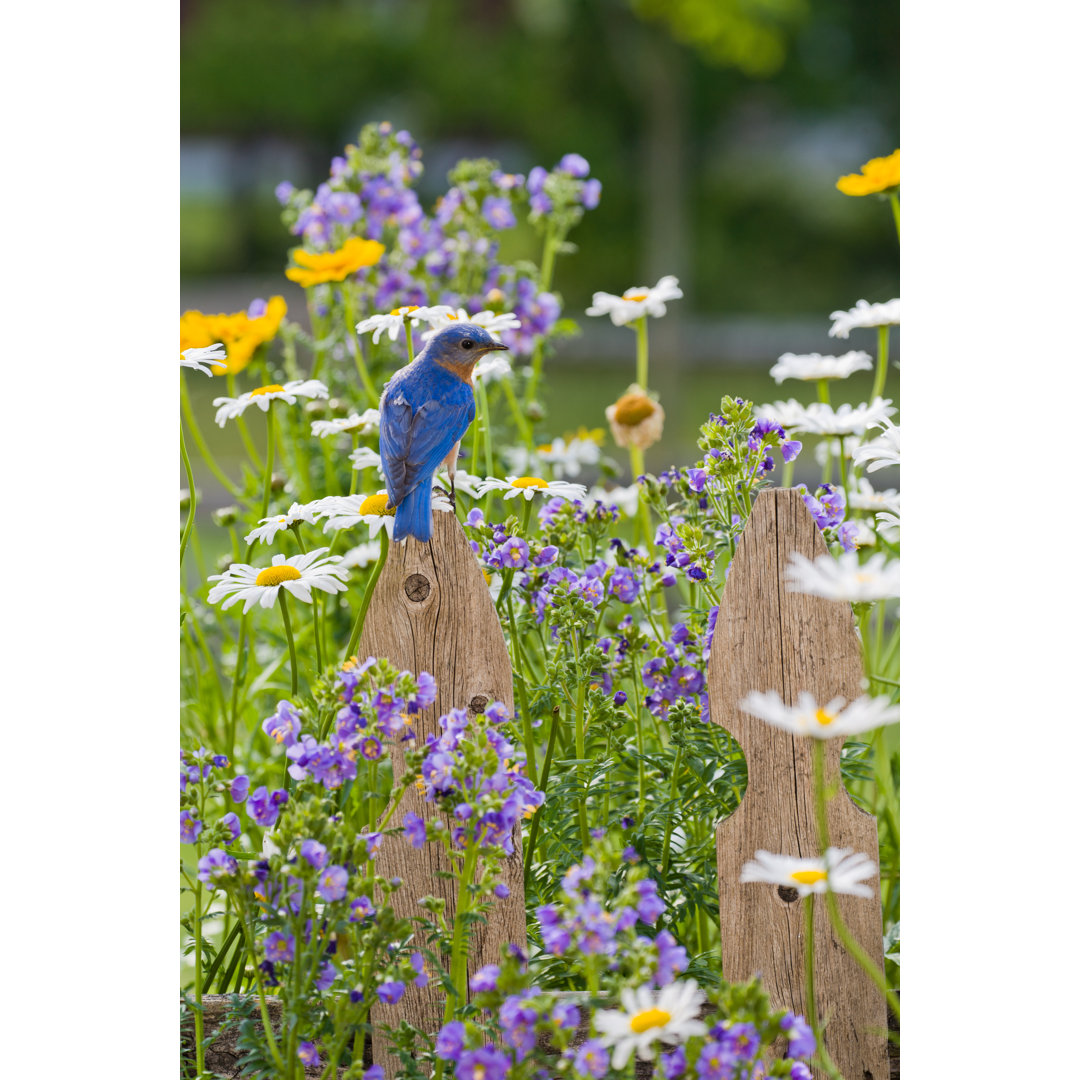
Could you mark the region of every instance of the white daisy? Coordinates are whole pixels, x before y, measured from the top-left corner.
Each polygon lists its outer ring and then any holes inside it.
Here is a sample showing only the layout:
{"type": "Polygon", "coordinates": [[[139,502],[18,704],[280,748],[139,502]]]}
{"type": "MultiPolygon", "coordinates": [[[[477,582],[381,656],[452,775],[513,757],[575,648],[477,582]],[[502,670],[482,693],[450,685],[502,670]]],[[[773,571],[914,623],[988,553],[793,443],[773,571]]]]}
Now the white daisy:
{"type": "Polygon", "coordinates": [[[620,997],[623,1010],[604,1010],[594,1014],[594,1023],[604,1045],[613,1047],[612,1068],[621,1070],[635,1053],[643,1060],[652,1060],[655,1053],[654,1043],[659,1040],[669,1043],[685,1042],[691,1037],[707,1033],[706,1025],[697,1018],[704,996],[693,979],[671,983],[659,990],[654,997],[654,989],[647,985],[635,989],[624,988],[620,997]]]}
{"type": "Polygon", "coordinates": [[[794,399],[790,399],[786,401],[764,404],[756,407],[754,411],[757,418],[771,420],[779,424],[789,433],[794,433],[811,430],[810,426],[810,415],[807,407],[794,399]]]}
{"type": "Polygon", "coordinates": [[[568,441],[560,437],[553,439],[550,445],[537,447],[537,455],[541,461],[551,466],[556,478],[564,476],[577,476],[581,471],[583,465],[596,465],[600,458],[600,446],[594,439],[574,436],[568,441]]]}
{"type": "Polygon", "coordinates": [[[385,331],[390,341],[396,341],[407,319],[411,320],[414,326],[426,317],[419,313],[431,310],[413,305],[396,308],[386,314],[377,314],[356,324],[356,330],[358,334],[373,332],[373,343],[378,344],[381,334],[385,331]]]}
{"type": "Polygon", "coordinates": [[[855,526],[855,531],[851,539],[857,549],[874,546],[877,544],[878,535],[870,525],[864,520],[856,518],[857,519],[850,519],[846,524],[855,526]]]}
{"type": "Polygon", "coordinates": [[[571,500],[584,499],[587,491],[583,485],[556,480],[548,481],[541,478],[528,476],[518,477],[511,476],[504,479],[489,477],[483,480],[477,487],[477,496],[484,495],[491,491],[503,491],[503,499],[510,499],[520,495],[530,502],[538,492],[548,496],[560,496],[571,500]]]}
{"type": "Polygon", "coordinates": [[[428,309],[430,313],[428,320],[432,328],[422,334],[422,339],[427,341],[442,329],[459,322],[467,322],[485,329],[496,341],[500,340],[500,333],[507,330],[520,328],[521,324],[517,316],[512,312],[497,314],[490,310],[486,310],[472,314],[461,308],[456,309],[442,305],[428,309]]]}
{"type": "Polygon", "coordinates": [[[375,409],[368,409],[362,414],[351,413],[348,417],[313,421],[311,425],[311,432],[313,436],[321,438],[347,433],[363,436],[374,434],[378,431],[379,419],[379,412],[375,409]]]}
{"type": "Polygon", "coordinates": [[[329,398],[329,393],[325,384],[318,380],[293,380],[283,385],[277,384],[269,384],[245,393],[236,398],[220,397],[213,400],[214,406],[220,406],[215,416],[215,420],[219,427],[224,427],[227,420],[238,417],[252,404],[257,405],[263,412],[267,412],[271,401],[280,399],[294,405],[298,397],[315,398],[329,398]]]}
{"type": "Polygon", "coordinates": [[[614,325],[622,326],[645,315],[657,318],[666,315],[666,302],[683,296],[676,277],[668,275],[664,277],[653,287],[633,287],[619,296],[602,292],[593,293],[593,305],[586,310],[586,314],[592,316],[609,315],[614,325]]]}
{"type": "Polygon", "coordinates": [[[851,330],[857,328],[869,328],[887,325],[898,325],[900,321],[900,300],[897,298],[884,303],[871,304],[864,299],[858,300],[855,307],[847,311],[839,310],[830,314],[833,324],[829,331],[829,336],[847,339],[851,330]]]}
{"type": "Polygon", "coordinates": [[[848,491],[848,504],[851,509],[873,511],[888,511],[899,514],[900,494],[896,489],[890,489],[883,491],[876,491],[870,481],[864,477],[860,477],[856,488],[848,491]]]}
{"type": "Polygon", "coordinates": [[[860,563],[857,552],[843,553],[838,559],[826,554],[812,561],[800,553],[792,552],[785,572],[788,590],[851,603],[874,601],[899,596],[900,578],[900,562],[895,559],[887,563],[885,553],[874,554],[866,563],[860,563]]]}
{"type": "Polygon", "coordinates": [[[261,569],[247,564],[231,564],[225,574],[211,575],[208,580],[217,582],[208,593],[208,602],[215,603],[224,598],[223,610],[242,599],[245,613],[257,603],[264,608],[270,608],[277,599],[279,591],[283,587],[296,598],[306,603],[312,603],[312,587],[331,593],[344,592],[347,570],[339,565],[341,556],[323,557],[329,549],[325,547],[287,558],[280,554],[273,557],[272,566],[261,569]]]}
{"type": "Polygon", "coordinates": [[[866,467],[866,472],[873,472],[888,466],[900,464],[900,426],[889,423],[883,423],[884,433],[857,449],[853,456],[855,464],[866,467]]]}
{"type": "Polygon", "coordinates": [[[500,446],[499,452],[508,473],[515,475],[530,474],[541,470],[542,464],[535,452],[530,453],[525,446],[500,446]]]}
{"type": "Polygon", "coordinates": [[[821,402],[810,403],[806,410],[806,422],[801,430],[815,434],[828,436],[863,435],[868,428],[882,423],[897,412],[891,400],[877,397],[870,404],[862,403],[856,406],[845,403],[835,408],[821,402]]]}
{"type": "Polygon", "coordinates": [[[372,467],[376,467],[382,476],[381,457],[377,451],[367,447],[358,447],[348,455],[354,470],[360,470],[372,467]]]}
{"type": "Polygon", "coordinates": [[[225,360],[226,354],[224,344],[218,343],[207,347],[191,348],[182,351],[180,363],[181,367],[196,369],[209,376],[215,375],[205,364],[212,364],[216,366],[226,367],[225,360]]]}
{"type": "Polygon", "coordinates": [[[794,379],[806,381],[843,379],[860,370],[873,370],[873,361],[869,354],[863,351],[850,351],[840,356],[824,355],[816,353],[798,355],[789,352],[782,355],[769,372],[778,384],[786,379],[794,379]]]}
{"type": "Polygon", "coordinates": [[[487,380],[500,380],[509,377],[512,373],[512,367],[504,352],[495,352],[484,355],[475,365],[473,371],[474,379],[487,380]]]}
{"type": "Polygon", "coordinates": [[[319,511],[316,503],[302,505],[294,502],[286,514],[273,516],[261,519],[260,526],[244,537],[246,543],[250,544],[256,541],[267,543],[279,532],[289,528],[292,524],[298,521],[304,521],[310,524],[314,524],[319,511]]]}
{"type": "Polygon", "coordinates": [[[849,847],[841,849],[829,847],[823,858],[800,858],[757,850],[754,860],[744,864],[740,878],[741,883],[763,882],[773,885],[794,887],[801,898],[814,893],[823,894],[829,888],[833,892],[872,898],[874,894],[871,887],[862,883],[864,879],[872,877],[877,871],[877,866],[867,855],[853,852],[849,847]]]}
{"type": "Polygon", "coordinates": [[[377,540],[370,540],[355,546],[343,555],[341,565],[349,569],[356,568],[361,569],[376,562],[381,552],[381,543],[377,540]]]}
{"type": "Polygon", "coordinates": [[[899,542],[900,532],[900,517],[898,512],[886,512],[878,512],[875,516],[877,523],[877,530],[880,535],[891,543],[899,542]]]}
{"type": "Polygon", "coordinates": [[[890,698],[883,696],[873,698],[865,695],[845,706],[845,697],[835,697],[826,704],[820,706],[813,695],[804,691],[799,693],[797,703],[791,707],[785,704],[776,690],[766,692],[752,691],[739,702],[739,708],[748,714],[793,734],[807,735],[820,739],[849,736],[872,730],[899,721],[899,705],[891,705],[890,698]]]}
{"type": "Polygon", "coordinates": [[[329,532],[362,524],[368,524],[371,538],[375,538],[380,530],[385,528],[388,533],[392,533],[394,509],[387,510],[388,497],[385,489],[368,497],[362,494],[343,496],[332,496],[321,500],[322,511],[327,517],[324,527],[324,532],[329,532]]]}

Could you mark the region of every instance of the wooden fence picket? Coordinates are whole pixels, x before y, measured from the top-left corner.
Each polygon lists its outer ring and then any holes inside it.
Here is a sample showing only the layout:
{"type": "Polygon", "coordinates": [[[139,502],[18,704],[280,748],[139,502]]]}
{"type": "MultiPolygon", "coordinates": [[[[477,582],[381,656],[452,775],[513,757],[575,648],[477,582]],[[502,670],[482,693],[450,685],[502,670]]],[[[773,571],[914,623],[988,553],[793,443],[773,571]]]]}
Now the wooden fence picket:
{"type": "MultiPolygon", "coordinates": [[[[707,670],[711,718],[725,727],[740,744],[747,761],[748,785],[742,804],[717,829],[718,888],[724,977],[742,981],[758,973],[776,1008],[786,1007],[805,1015],[803,903],[815,902],[815,977],[818,1014],[826,1023],[825,1044],[846,1080],[887,1080],[889,1072],[886,1037],[886,1006],[874,985],[843,947],[829,924],[823,896],[797,900],[794,889],[739,882],[742,867],[760,849],[793,856],[820,856],[813,801],[811,747],[807,738],[788,734],[739,710],[738,703],[751,690],[776,690],[789,705],[805,690],[822,703],[840,694],[850,701],[863,693],[861,652],[849,604],[787,591],[784,575],[791,551],[815,558],[828,552],[820,532],[797,491],[781,489],[760,493],[737,549],[722,598],[707,670]]],[[[841,785],[828,810],[831,844],[865,853],[878,863],[876,819],[853,804],[841,785]]],[[[883,964],[879,878],[870,880],[874,899],[838,896],[840,910],[855,939],[876,963],[883,964]]],[[[826,784],[837,784],[842,739],[826,741],[826,784]]]]}
{"type": "MultiPolygon", "coordinates": [[[[436,512],[430,544],[411,539],[393,544],[374,592],[359,645],[358,656],[387,658],[397,668],[430,673],[438,683],[435,705],[413,718],[418,744],[422,746],[428,733],[438,734],[437,718],[455,708],[467,708],[472,715],[498,700],[513,708],[512,669],[500,623],[479,564],[454,513],[436,512]]],[[[454,882],[437,874],[450,868],[442,845],[430,842],[417,852],[400,834],[386,838],[375,862],[380,874],[388,878],[399,876],[403,883],[395,898],[395,908],[401,917],[430,916],[416,905],[419,898],[429,894],[446,900],[446,919],[452,920],[456,904],[454,882]]],[[[487,912],[487,925],[474,927],[469,970],[499,961],[501,944],[511,942],[526,946],[523,865],[518,832],[514,854],[506,859],[503,879],[511,890],[507,898],[493,901],[487,912]]],[[[442,1020],[445,999],[440,985],[434,978],[424,990],[410,986],[398,1006],[372,1009],[373,1025],[405,1019],[424,1032],[436,1033],[442,1020]]],[[[441,814],[413,788],[405,796],[391,826],[400,825],[403,814],[410,810],[428,820],[441,814]]],[[[375,1033],[372,1059],[393,1076],[397,1062],[389,1053],[385,1040],[375,1033]]],[[[403,752],[398,745],[391,751],[396,771],[403,766],[403,752]]]]}

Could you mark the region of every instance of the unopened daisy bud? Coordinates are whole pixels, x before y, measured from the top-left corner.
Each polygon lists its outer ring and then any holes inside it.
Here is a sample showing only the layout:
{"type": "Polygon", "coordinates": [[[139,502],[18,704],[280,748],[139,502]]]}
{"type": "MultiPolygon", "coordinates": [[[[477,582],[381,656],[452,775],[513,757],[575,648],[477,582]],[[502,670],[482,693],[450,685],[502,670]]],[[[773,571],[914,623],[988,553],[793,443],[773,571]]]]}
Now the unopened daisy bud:
{"type": "Polygon", "coordinates": [[[664,411],[657,400],[644,392],[639,385],[635,384],[615,403],[607,407],[605,412],[616,444],[621,447],[633,446],[645,450],[659,440],[663,433],[664,411]]]}
{"type": "Polygon", "coordinates": [[[497,288],[491,288],[485,296],[485,303],[493,305],[503,303],[505,299],[505,295],[501,289],[497,288]]]}
{"type": "MultiPolygon", "coordinates": [[[[179,508],[181,512],[187,511],[190,505],[191,499],[191,493],[189,489],[184,488],[180,489],[179,498],[179,508]]],[[[196,488],[196,497],[198,498],[201,493],[196,488]]]]}
{"type": "Polygon", "coordinates": [[[287,478],[283,473],[273,472],[271,478],[271,491],[276,493],[284,490],[287,482],[287,478]]]}
{"type": "Polygon", "coordinates": [[[304,411],[307,416],[317,419],[325,417],[327,409],[327,403],[318,399],[314,399],[305,403],[304,407],[304,411]]]}
{"type": "Polygon", "coordinates": [[[211,516],[215,524],[224,527],[230,526],[236,522],[239,511],[235,505],[230,505],[214,510],[211,516]]]}
{"type": "Polygon", "coordinates": [[[349,413],[349,408],[347,404],[340,399],[335,397],[328,400],[326,404],[330,415],[337,417],[346,417],[349,413]]]}
{"type": "Polygon", "coordinates": [[[232,558],[231,554],[224,554],[217,559],[215,565],[216,569],[222,573],[226,573],[232,563],[232,558]]]}
{"type": "Polygon", "coordinates": [[[544,419],[546,413],[544,408],[539,402],[533,401],[527,404],[525,408],[525,414],[528,419],[535,422],[544,419]]]}

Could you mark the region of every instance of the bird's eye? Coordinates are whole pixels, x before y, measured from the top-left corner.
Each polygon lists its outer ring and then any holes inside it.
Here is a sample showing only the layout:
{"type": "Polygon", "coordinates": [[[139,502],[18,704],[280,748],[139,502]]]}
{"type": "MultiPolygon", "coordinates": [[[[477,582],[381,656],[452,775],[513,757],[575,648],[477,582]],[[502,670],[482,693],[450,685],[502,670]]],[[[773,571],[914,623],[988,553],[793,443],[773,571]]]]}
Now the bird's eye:
{"type": "Polygon", "coordinates": [[[466,339],[461,342],[462,348],[466,349],[470,349],[474,347],[474,342],[470,339],[466,339]]]}

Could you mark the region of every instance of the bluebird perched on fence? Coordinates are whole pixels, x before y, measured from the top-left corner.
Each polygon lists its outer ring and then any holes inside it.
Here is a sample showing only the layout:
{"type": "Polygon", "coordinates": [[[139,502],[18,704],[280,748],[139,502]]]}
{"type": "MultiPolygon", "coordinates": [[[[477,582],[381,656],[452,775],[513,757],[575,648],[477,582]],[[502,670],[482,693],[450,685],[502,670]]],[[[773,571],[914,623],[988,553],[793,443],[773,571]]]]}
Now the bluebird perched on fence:
{"type": "Polygon", "coordinates": [[[432,484],[435,473],[445,461],[450,481],[450,498],[453,503],[455,466],[461,440],[476,414],[472,372],[478,360],[489,351],[508,349],[476,324],[459,323],[438,332],[414,361],[396,373],[385,388],[380,404],[380,455],[387,482],[388,508],[397,508],[393,537],[396,542],[410,536],[429,542],[432,532],[432,484]]]}

